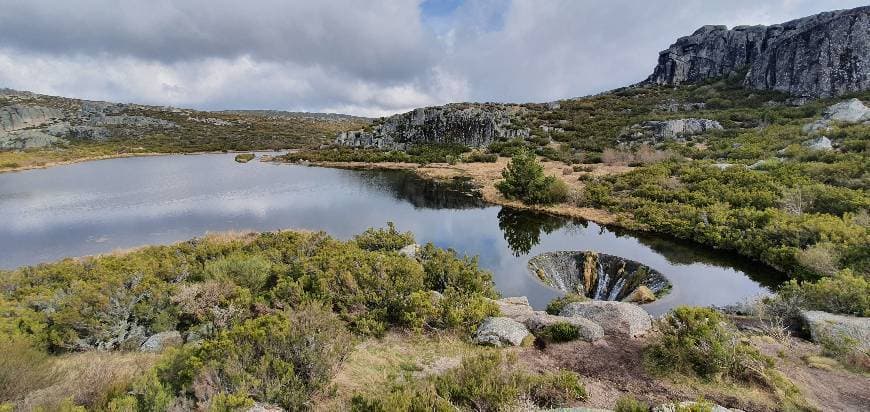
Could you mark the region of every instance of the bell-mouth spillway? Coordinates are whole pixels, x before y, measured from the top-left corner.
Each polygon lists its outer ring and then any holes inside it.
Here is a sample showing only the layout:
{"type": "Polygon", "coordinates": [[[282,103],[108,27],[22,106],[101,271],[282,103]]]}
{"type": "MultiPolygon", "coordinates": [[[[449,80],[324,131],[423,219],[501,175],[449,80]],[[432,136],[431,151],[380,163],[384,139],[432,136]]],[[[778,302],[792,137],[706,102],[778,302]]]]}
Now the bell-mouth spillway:
{"type": "Polygon", "coordinates": [[[557,251],[543,253],[530,259],[528,263],[529,270],[539,280],[546,285],[567,293],[575,293],[597,300],[624,301],[638,303],[646,303],[651,302],[667,294],[672,286],[666,277],[659,272],[638,262],[617,256],[590,251],[557,251]]]}

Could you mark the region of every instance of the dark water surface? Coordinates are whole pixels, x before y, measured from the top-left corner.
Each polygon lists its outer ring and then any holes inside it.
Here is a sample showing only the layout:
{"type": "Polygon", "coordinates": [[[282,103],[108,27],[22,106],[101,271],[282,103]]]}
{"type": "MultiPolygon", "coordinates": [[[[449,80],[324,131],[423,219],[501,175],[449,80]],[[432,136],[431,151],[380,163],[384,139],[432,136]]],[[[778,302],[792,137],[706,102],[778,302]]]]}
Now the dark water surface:
{"type": "Polygon", "coordinates": [[[766,292],[782,278],[767,267],[736,256],[663,237],[612,230],[589,222],[580,222],[488,205],[454,186],[423,181],[404,171],[355,171],[254,162],[235,164],[232,154],[144,157],[96,161],[38,170],[0,174],[0,268],[6,269],[74,256],[94,254],[136,246],[181,241],[213,231],[250,230],[263,231],[291,228],[321,230],[345,239],[372,226],[384,226],[387,221],[395,222],[399,229],[413,231],[419,243],[429,242],[480,258],[480,265],[492,271],[498,287],[504,296],[526,295],[539,308],[558,293],[540,284],[527,273],[527,259],[542,252],[560,250],[594,250],[639,261],[666,275],[675,286],[669,296],[645,307],[655,314],[679,304],[728,305],[766,292]]]}

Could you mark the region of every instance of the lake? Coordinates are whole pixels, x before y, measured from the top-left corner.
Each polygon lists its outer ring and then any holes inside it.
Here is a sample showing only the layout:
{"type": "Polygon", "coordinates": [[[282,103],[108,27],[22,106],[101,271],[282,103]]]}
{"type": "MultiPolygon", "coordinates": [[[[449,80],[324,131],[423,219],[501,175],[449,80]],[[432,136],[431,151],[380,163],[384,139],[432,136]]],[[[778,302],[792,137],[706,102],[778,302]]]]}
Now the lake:
{"type": "Polygon", "coordinates": [[[663,273],[675,286],[668,296],[644,307],[652,313],[661,313],[677,305],[726,305],[764,294],[783,280],[782,275],[764,265],[727,253],[670,238],[609,228],[588,222],[565,219],[490,205],[470,193],[461,182],[450,184],[429,182],[403,171],[357,171],[259,162],[235,163],[233,154],[211,154],[127,158],[88,162],[43,169],[0,174],[0,268],[8,269],[73,256],[90,255],[149,244],[166,244],[200,236],[211,231],[301,229],[321,230],[344,240],[371,227],[393,222],[402,231],[413,231],[419,243],[429,243],[479,257],[479,265],[493,272],[497,287],[504,296],[527,295],[534,306],[541,308],[558,293],[533,279],[526,266],[529,258],[542,252],[564,250],[593,250],[635,260],[663,273]]]}

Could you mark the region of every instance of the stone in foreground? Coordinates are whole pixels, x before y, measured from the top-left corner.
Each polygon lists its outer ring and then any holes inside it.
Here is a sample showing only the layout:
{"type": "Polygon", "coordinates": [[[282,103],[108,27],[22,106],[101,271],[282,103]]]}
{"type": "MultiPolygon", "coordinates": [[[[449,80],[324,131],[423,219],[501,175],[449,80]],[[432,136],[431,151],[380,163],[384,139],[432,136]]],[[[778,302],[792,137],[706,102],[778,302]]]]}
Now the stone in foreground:
{"type": "Polygon", "coordinates": [[[483,320],[474,338],[474,342],[478,344],[498,347],[509,346],[520,346],[529,334],[529,332],[525,325],[507,317],[490,317],[483,320]]]}
{"type": "Polygon", "coordinates": [[[510,318],[519,322],[523,322],[531,316],[535,314],[535,312],[525,296],[520,297],[509,297],[492,301],[499,307],[499,308],[502,315],[506,317],[510,318]]]}
{"type": "Polygon", "coordinates": [[[534,313],[524,322],[528,329],[534,333],[540,332],[549,326],[561,323],[567,323],[572,325],[577,328],[579,335],[578,339],[590,342],[604,338],[604,329],[598,324],[588,319],[577,316],[571,316],[571,317],[551,315],[544,312],[539,311],[534,313]]]}
{"type": "Polygon", "coordinates": [[[637,337],[645,334],[652,328],[652,318],[645,310],[638,306],[630,303],[611,301],[593,301],[589,302],[576,302],[566,305],[559,315],[569,317],[577,316],[588,319],[600,325],[606,334],[624,335],[631,337],[637,337]]]}
{"type": "Polygon", "coordinates": [[[849,341],[853,342],[857,349],[866,352],[870,352],[870,318],[864,317],[857,317],[833,314],[820,311],[802,311],[801,317],[814,342],[820,342],[824,340],[833,338],[838,341],[849,341]]]}
{"type": "Polygon", "coordinates": [[[175,330],[162,332],[150,336],[140,347],[140,351],[145,352],[160,352],[166,348],[172,346],[181,345],[183,341],[181,334],[175,330]]]}

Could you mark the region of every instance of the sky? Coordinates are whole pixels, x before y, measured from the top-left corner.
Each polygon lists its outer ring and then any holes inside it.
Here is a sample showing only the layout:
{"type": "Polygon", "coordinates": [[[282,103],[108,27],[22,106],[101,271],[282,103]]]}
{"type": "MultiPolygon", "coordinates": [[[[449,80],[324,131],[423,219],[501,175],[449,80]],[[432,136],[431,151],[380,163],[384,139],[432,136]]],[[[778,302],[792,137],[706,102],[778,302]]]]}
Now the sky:
{"type": "Polygon", "coordinates": [[[773,24],[829,10],[867,5],[864,0],[369,0],[0,0],[0,87],[68,97],[213,110],[232,109],[266,109],[341,113],[381,117],[419,107],[466,101],[515,102],[541,102],[592,94],[641,81],[652,72],[659,51],[705,24],[773,24]]]}

